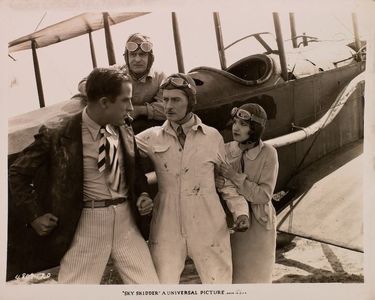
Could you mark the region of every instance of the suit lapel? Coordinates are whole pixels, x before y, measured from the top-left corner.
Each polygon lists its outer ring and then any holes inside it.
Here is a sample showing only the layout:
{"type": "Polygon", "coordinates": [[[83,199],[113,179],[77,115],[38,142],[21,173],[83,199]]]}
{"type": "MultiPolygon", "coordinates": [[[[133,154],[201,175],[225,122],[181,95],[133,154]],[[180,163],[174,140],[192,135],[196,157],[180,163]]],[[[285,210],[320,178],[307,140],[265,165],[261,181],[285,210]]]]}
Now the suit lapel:
{"type": "Polygon", "coordinates": [[[127,156],[132,157],[134,157],[134,139],[133,141],[134,134],[132,128],[129,126],[120,126],[119,129],[120,136],[123,149],[127,156]]]}
{"type": "Polygon", "coordinates": [[[132,181],[134,170],[134,155],[135,157],[134,148],[134,142],[133,137],[134,139],[133,131],[131,126],[120,126],[119,129],[119,134],[121,143],[121,147],[123,155],[123,166],[126,176],[125,176],[127,184],[130,186],[132,185],[132,181]]]}

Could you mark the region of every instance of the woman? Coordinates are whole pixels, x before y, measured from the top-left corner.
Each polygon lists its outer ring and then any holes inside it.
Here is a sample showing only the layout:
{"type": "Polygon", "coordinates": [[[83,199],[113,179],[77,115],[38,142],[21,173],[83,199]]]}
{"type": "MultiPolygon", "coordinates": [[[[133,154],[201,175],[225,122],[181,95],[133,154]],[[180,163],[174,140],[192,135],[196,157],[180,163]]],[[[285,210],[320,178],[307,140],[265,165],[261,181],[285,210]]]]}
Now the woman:
{"type": "Polygon", "coordinates": [[[251,215],[251,226],[246,232],[236,232],[231,237],[231,241],[233,265],[233,283],[270,283],[272,279],[272,274],[275,258],[276,237],[275,210],[271,201],[277,178],[278,170],[278,160],[275,148],[262,142],[261,138],[265,129],[267,118],[266,113],[262,107],[256,104],[251,103],[243,105],[239,108],[233,108],[231,115],[233,119],[232,133],[234,141],[225,145],[226,153],[229,164],[223,162],[220,168],[221,174],[232,181],[237,186],[237,191],[245,197],[249,204],[251,215]]]}

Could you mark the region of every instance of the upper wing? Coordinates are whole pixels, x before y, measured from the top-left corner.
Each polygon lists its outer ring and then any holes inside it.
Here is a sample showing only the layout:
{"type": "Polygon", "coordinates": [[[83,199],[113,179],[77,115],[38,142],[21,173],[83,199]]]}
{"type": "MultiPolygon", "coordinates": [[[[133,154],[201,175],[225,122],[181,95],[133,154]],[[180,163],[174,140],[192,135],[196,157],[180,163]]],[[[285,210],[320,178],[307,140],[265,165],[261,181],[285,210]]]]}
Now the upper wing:
{"type": "MultiPolygon", "coordinates": [[[[35,32],[17,39],[10,42],[8,46],[9,53],[29,49],[31,49],[31,43],[34,39],[38,48],[43,47],[66,40],[100,29],[104,27],[103,16],[103,12],[99,12],[95,13],[84,13],[61,22],[57,23],[35,32]]],[[[150,13],[148,12],[123,12],[121,13],[109,13],[109,25],[111,25],[126,21],[150,13]]]]}

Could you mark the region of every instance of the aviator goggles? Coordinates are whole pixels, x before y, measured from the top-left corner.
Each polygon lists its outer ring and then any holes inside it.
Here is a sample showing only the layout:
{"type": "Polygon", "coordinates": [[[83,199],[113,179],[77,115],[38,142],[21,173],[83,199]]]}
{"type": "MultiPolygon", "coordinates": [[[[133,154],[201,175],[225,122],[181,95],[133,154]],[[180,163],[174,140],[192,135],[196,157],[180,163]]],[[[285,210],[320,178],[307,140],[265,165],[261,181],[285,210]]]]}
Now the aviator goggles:
{"type": "Polygon", "coordinates": [[[150,42],[144,42],[140,43],[132,42],[131,41],[126,43],[126,49],[131,52],[133,52],[137,50],[139,48],[144,52],[148,53],[149,52],[152,50],[153,44],[150,42]]]}
{"type": "Polygon", "coordinates": [[[172,84],[174,87],[181,88],[189,88],[194,93],[192,94],[196,94],[196,91],[194,87],[184,79],[179,77],[168,77],[161,83],[160,88],[162,89],[168,85],[168,84],[172,84]]]}
{"type": "Polygon", "coordinates": [[[253,121],[262,125],[263,126],[265,126],[266,122],[267,121],[263,118],[262,118],[250,113],[247,111],[240,108],[234,107],[231,112],[231,116],[232,118],[236,117],[242,120],[249,121],[253,121]]]}

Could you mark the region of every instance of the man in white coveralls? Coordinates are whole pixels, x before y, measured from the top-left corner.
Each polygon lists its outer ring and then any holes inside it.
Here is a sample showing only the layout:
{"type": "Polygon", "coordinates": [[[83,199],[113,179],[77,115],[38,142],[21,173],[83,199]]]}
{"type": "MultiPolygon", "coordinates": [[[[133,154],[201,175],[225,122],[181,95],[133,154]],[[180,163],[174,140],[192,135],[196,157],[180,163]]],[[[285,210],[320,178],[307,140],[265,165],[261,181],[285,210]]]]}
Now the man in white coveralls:
{"type": "MultiPolygon", "coordinates": [[[[158,182],[158,193],[155,199],[149,243],[153,260],[161,283],[177,284],[184,267],[186,256],[192,258],[202,283],[232,283],[232,262],[230,242],[230,233],[227,226],[225,213],[219,199],[215,186],[215,180],[214,169],[225,159],[224,144],[222,137],[216,129],[203,124],[199,117],[192,113],[193,106],[196,102],[196,86],[193,79],[188,75],[178,73],[170,76],[161,84],[165,112],[167,119],[162,126],[153,127],[137,135],[137,143],[142,152],[150,157],[154,164],[158,182]]],[[[234,217],[236,230],[245,231],[249,227],[248,206],[244,198],[238,194],[231,182],[227,181],[225,185],[220,191],[234,217]]]]}

